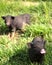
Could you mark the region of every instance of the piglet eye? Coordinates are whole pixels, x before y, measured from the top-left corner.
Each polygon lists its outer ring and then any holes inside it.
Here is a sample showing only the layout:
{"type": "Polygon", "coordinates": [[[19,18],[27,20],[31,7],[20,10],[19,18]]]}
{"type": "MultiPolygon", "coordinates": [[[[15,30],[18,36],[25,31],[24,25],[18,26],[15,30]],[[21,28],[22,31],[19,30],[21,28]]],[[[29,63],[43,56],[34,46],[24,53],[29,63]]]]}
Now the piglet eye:
{"type": "Polygon", "coordinates": [[[35,48],[37,47],[32,47],[35,48]]]}
{"type": "Polygon", "coordinates": [[[36,41],[39,43],[40,43],[40,41],[36,41]]]}

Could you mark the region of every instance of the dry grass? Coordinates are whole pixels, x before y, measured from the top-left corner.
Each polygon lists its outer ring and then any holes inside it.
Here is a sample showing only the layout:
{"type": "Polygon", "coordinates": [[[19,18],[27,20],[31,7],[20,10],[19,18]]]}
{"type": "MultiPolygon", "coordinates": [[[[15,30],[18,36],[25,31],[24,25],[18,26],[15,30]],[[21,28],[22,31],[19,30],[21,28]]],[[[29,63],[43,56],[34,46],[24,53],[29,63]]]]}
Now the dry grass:
{"type": "Polygon", "coordinates": [[[38,6],[39,4],[39,2],[23,2],[21,3],[25,6],[38,6]]]}

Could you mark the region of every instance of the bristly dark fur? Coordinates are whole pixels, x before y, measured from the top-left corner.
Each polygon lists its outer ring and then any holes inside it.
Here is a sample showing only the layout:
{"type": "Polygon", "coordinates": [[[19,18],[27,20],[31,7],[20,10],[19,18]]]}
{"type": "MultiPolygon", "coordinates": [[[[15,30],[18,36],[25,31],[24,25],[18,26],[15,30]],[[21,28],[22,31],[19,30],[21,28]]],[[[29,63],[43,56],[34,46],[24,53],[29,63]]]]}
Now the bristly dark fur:
{"type": "Polygon", "coordinates": [[[40,51],[41,49],[45,49],[45,41],[40,35],[39,37],[35,37],[32,41],[33,42],[28,43],[28,49],[29,57],[32,63],[35,62],[35,63],[38,62],[36,63],[41,64],[43,62],[44,58],[44,54],[41,54],[40,51]]]}
{"type": "Polygon", "coordinates": [[[6,16],[2,16],[2,17],[5,21],[6,25],[10,28],[8,29],[11,29],[13,31],[17,29],[21,30],[23,26],[23,23],[28,24],[30,24],[30,15],[28,14],[21,14],[23,15],[15,16],[8,15],[6,16]],[[8,22],[9,24],[8,26],[7,24],[8,22]]]}
{"type": "Polygon", "coordinates": [[[14,38],[16,30],[19,30],[20,32],[24,32],[24,28],[27,27],[25,26],[30,24],[30,15],[28,14],[21,14],[23,15],[15,16],[8,15],[6,16],[2,16],[2,17],[5,21],[5,23],[7,26],[9,30],[9,32],[8,36],[14,38]],[[12,36],[11,34],[12,31],[12,36]]]}

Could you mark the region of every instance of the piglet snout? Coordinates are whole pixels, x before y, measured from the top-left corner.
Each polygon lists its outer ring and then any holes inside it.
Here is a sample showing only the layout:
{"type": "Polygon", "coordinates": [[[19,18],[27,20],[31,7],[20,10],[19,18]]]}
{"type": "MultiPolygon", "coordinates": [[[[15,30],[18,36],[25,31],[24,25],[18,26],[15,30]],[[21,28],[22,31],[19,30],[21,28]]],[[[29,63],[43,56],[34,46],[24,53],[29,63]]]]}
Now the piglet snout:
{"type": "Polygon", "coordinates": [[[41,49],[40,53],[43,54],[45,54],[46,53],[45,49],[41,49]]]}

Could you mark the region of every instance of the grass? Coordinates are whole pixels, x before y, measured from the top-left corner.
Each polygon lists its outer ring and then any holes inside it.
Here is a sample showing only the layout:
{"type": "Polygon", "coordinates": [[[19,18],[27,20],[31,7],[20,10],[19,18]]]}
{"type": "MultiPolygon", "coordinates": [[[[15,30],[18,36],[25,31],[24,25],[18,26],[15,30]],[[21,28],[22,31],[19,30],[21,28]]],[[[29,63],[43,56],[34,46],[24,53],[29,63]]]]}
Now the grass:
{"type": "Polygon", "coordinates": [[[52,8],[51,5],[52,7],[52,2],[51,1],[47,2],[49,1],[43,2],[44,1],[39,1],[38,0],[38,5],[34,4],[37,3],[37,2],[31,2],[27,1],[29,2],[24,1],[10,0],[11,1],[8,0],[4,1],[6,0],[1,0],[0,2],[0,65],[33,65],[30,60],[28,56],[28,51],[27,42],[33,41],[32,40],[33,38],[38,35],[41,35],[41,32],[43,34],[45,39],[47,40],[46,44],[46,48],[47,54],[46,52],[45,58],[44,65],[52,65],[52,8]],[[31,16],[31,21],[30,19],[31,25],[26,27],[25,29],[26,31],[22,34],[19,35],[19,37],[16,33],[16,37],[12,40],[9,39],[6,34],[6,31],[8,31],[8,29],[5,24],[2,18],[1,17],[4,15],[8,15],[8,14],[12,15],[16,16],[14,15],[24,14],[25,13],[29,13],[31,16]]]}

